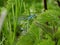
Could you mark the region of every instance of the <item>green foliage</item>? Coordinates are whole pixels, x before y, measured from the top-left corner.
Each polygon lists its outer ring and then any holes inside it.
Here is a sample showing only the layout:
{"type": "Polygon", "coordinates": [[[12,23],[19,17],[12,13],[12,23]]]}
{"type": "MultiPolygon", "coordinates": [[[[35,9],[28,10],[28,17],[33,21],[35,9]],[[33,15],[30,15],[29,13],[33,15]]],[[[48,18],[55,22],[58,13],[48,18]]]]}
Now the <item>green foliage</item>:
{"type": "Polygon", "coordinates": [[[37,20],[41,23],[45,24],[47,22],[50,24],[48,25],[53,25],[51,26],[56,25],[56,26],[60,25],[59,21],[60,22],[59,16],[59,12],[54,10],[48,10],[46,11],[40,15],[39,14],[37,20]],[[53,18],[52,19],[52,17],[53,17],[53,18]]]}
{"type": "Polygon", "coordinates": [[[15,45],[33,45],[34,43],[34,38],[31,34],[27,33],[27,35],[21,36],[17,44],[15,45]]]}
{"type": "Polygon", "coordinates": [[[60,35],[59,37],[60,33],[60,29],[59,31],[60,28],[60,27],[59,27],[57,32],[55,33],[54,37],[55,37],[59,39],[60,39],[60,35]]]}
{"type": "Polygon", "coordinates": [[[56,2],[55,4],[56,0],[47,0],[47,8],[49,9],[44,11],[43,8],[44,10],[44,4],[43,6],[44,2],[41,0],[3,0],[5,1],[0,0],[1,4],[0,2],[0,8],[1,6],[6,8],[8,12],[7,15],[7,16],[4,22],[2,30],[2,37],[4,37],[5,39],[4,41],[3,38],[2,39],[3,41],[0,41],[1,42],[2,42],[1,45],[55,45],[56,41],[54,40],[55,38],[58,39],[58,45],[60,45],[60,8],[56,2]],[[34,16],[35,13],[35,17],[32,16],[34,16]],[[30,16],[31,16],[33,17],[29,17],[30,16]]]}
{"type": "Polygon", "coordinates": [[[5,5],[7,2],[7,0],[0,0],[0,7],[6,6],[5,5]]]}
{"type": "Polygon", "coordinates": [[[38,45],[54,45],[54,42],[49,39],[50,40],[45,40],[41,41],[38,45]]]}

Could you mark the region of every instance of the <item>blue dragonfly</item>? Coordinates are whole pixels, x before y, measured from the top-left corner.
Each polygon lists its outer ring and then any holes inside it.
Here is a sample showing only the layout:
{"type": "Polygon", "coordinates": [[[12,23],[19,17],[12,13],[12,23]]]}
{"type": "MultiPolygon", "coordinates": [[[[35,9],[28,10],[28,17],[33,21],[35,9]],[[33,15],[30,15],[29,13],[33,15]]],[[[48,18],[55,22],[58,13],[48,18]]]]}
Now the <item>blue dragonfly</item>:
{"type": "Polygon", "coordinates": [[[29,15],[27,19],[28,20],[30,20],[36,17],[35,13],[34,15],[29,15]]]}
{"type": "Polygon", "coordinates": [[[20,17],[18,18],[18,22],[22,21],[23,20],[30,20],[36,17],[36,15],[34,14],[32,15],[31,15],[24,17],[26,16],[20,17]]]}

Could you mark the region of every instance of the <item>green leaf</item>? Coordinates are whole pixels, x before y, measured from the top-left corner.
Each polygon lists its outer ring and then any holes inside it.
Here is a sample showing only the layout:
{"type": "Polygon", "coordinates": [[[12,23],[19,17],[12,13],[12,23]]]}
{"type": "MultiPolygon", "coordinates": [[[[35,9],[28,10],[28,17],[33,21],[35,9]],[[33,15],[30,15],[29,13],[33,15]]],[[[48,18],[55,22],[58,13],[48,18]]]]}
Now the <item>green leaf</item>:
{"type": "Polygon", "coordinates": [[[38,45],[54,45],[54,42],[52,40],[48,39],[49,40],[44,40],[37,44],[38,45]]]}
{"type": "Polygon", "coordinates": [[[49,27],[47,25],[36,22],[34,23],[39,27],[45,32],[52,37],[53,37],[53,30],[49,27]]]}
{"type": "Polygon", "coordinates": [[[54,35],[54,37],[57,37],[55,38],[60,39],[60,26],[57,31],[54,35]]]}
{"type": "Polygon", "coordinates": [[[16,45],[33,45],[34,43],[34,38],[31,34],[27,33],[26,35],[20,37],[20,38],[16,45]]]}

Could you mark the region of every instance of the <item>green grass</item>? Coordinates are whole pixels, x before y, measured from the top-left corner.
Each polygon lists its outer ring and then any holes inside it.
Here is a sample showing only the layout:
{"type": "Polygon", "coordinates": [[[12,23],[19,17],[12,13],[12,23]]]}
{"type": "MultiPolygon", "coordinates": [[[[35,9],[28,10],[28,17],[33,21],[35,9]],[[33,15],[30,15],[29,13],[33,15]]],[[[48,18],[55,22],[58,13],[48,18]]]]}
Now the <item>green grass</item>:
{"type": "MultiPolygon", "coordinates": [[[[7,4],[5,5],[4,6],[3,1],[1,1],[2,5],[1,3],[0,6],[1,8],[0,9],[3,8],[3,7],[7,9],[7,15],[5,19],[4,20],[3,26],[2,27],[2,31],[0,33],[0,45],[55,45],[55,43],[56,43],[54,39],[57,38],[59,41],[58,40],[58,45],[60,45],[60,36],[59,37],[60,33],[60,18],[58,18],[60,15],[60,9],[57,4],[56,6],[55,3],[51,3],[55,1],[50,0],[52,1],[49,3],[48,4],[48,10],[44,11],[46,12],[42,11],[44,9],[44,5],[42,3],[44,2],[41,0],[42,1],[35,0],[31,1],[33,0],[27,1],[29,0],[8,0],[4,2],[5,3],[7,4]],[[32,14],[36,14],[36,17],[31,18],[30,16],[30,18],[32,19],[28,20],[28,17],[32,14]],[[48,22],[48,25],[46,25],[46,22],[48,22]],[[56,32],[54,31],[56,28],[57,31],[56,32]],[[22,30],[26,32],[24,32],[22,34],[22,30]],[[25,19],[20,19],[23,18],[25,19]],[[32,13],[31,11],[32,9],[32,13]],[[57,28],[58,26],[58,30],[57,28]]],[[[0,11],[1,13],[1,10],[0,11]]]]}

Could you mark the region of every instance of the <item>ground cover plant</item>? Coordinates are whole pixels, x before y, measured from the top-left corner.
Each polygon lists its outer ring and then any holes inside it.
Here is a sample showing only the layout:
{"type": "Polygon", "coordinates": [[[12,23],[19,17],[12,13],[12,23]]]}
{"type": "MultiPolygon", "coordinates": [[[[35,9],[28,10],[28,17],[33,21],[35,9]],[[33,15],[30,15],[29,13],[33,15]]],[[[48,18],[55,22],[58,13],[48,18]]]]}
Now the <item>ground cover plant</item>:
{"type": "Polygon", "coordinates": [[[60,0],[0,0],[0,45],[60,45],[60,0]]]}

